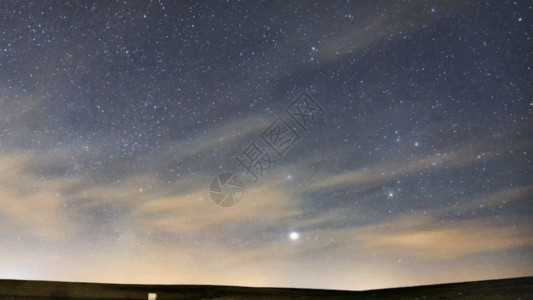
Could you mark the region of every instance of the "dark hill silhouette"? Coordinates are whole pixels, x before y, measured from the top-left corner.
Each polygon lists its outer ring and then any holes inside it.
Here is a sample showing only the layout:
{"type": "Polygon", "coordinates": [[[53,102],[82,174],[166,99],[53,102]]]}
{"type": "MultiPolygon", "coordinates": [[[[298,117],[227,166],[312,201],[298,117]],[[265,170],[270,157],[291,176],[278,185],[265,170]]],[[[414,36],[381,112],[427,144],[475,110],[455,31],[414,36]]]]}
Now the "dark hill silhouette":
{"type": "Polygon", "coordinates": [[[446,284],[365,291],[351,291],[283,288],[259,288],[224,286],[194,285],[137,285],[115,284],[85,283],[46,281],[0,280],[0,299],[29,299],[33,300],[48,299],[148,299],[148,293],[157,293],[157,300],[166,299],[381,299],[385,298],[396,299],[449,299],[453,298],[484,299],[533,299],[533,277],[518,278],[446,284]]]}

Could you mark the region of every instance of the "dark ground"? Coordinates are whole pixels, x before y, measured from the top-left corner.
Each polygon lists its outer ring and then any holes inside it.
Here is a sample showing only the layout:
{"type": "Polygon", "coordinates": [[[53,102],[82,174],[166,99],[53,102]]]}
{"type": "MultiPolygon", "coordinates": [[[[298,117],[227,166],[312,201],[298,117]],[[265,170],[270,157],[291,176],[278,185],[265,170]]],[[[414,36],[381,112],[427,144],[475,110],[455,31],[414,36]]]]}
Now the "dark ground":
{"type": "Polygon", "coordinates": [[[59,282],[47,281],[0,280],[0,299],[126,299],[148,299],[148,293],[157,293],[157,300],[166,299],[384,299],[448,299],[452,298],[471,299],[533,299],[533,277],[482,281],[389,289],[365,291],[348,291],[326,290],[270,288],[253,288],[224,286],[190,285],[133,285],[59,282]]]}

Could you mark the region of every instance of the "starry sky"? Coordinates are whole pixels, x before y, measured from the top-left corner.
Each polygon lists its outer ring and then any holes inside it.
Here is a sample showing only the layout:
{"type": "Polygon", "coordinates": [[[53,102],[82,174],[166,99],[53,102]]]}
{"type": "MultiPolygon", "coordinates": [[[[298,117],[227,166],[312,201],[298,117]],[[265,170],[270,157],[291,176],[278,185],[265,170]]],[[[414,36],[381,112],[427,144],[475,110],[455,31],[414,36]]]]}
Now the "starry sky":
{"type": "Polygon", "coordinates": [[[240,1],[3,1],[0,6],[0,278],[126,283],[203,284],[321,288],[354,290],[533,275],[533,177],[532,173],[533,129],[533,4],[529,1],[240,1]],[[241,174],[245,192],[237,206],[219,207],[211,200],[208,188],[213,177],[222,172],[241,174]],[[282,156],[268,149],[261,136],[273,123],[283,121],[299,137],[282,156]],[[254,180],[235,159],[255,143],[271,156],[270,167],[254,180]],[[287,113],[292,101],[305,92],[323,109],[303,128],[287,113]]]}

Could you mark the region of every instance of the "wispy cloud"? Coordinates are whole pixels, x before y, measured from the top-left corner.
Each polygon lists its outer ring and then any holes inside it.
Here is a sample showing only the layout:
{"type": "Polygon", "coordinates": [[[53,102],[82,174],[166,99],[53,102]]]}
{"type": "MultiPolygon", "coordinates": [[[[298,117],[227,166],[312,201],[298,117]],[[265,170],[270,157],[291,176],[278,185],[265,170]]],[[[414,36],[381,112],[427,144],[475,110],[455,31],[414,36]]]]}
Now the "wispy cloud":
{"type": "Polygon", "coordinates": [[[438,260],[445,259],[453,259],[464,256],[494,251],[506,250],[524,246],[533,246],[533,236],[531,236],[531,228],[523,223],[518,225],[510,224],[497,224],[495,219],[481,219],[462,221],[451,223],[441,223],[431,218],[416,216],[399,219],[386,223],[359,229],[360,234],[357,239],[361,242],[366,251],[382,251],[409,256],[438,260]]]}
{"type": "Polygon", "coordinates": [[[358,170],[350,171],[339,174],[335,174],[316,181],[310,188],[313,189],[323,189],[327,188],[381,182],[420,172],[431,170],[445,166],[448,167],[464,167],[477,161],[482,158],[488,159],[496,154],[480,146],[475,147],[467,145],[454,150],[439,152],[435,154],[419,157],[413,160],[407,156],[405,161],[400,161],[396,160],[365,167],[358,170]]]}
{"type": "Polygon", "coordinates": [[[74,233],[71,221],[67,215],[60,195],[61,191],[77,184],[78,179],[58,178],[49,178],[39,177],[25,171],[23,167],[31,160],[31,154],[13,154],[0,156],[0,217],[2,230],[6,233],[23,235],[27,234],[50,240],[65,240],[74,233]]]}

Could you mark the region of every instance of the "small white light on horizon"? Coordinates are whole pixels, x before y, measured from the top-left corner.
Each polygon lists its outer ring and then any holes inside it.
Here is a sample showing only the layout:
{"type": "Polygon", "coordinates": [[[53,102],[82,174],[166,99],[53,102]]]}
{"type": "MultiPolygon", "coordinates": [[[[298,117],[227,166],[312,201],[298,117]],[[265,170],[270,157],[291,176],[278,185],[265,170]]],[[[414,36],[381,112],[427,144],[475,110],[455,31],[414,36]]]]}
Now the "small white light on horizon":
{"type": "Polygon", "coordinates": [[[148,300],[156,300],[157,298],[157,294],[155,293],[149,293],[148,296],[148,300]]]}

